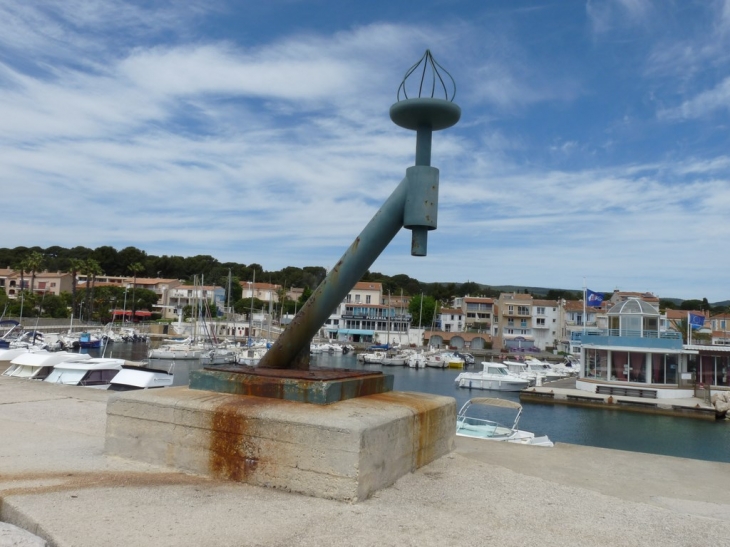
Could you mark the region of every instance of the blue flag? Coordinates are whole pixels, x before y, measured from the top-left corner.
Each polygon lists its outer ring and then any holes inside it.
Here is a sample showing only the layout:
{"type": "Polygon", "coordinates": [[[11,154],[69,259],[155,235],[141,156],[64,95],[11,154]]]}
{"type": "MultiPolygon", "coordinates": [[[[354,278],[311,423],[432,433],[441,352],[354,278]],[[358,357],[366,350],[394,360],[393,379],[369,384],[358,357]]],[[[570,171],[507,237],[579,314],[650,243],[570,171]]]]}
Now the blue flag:
{"type": "Polygon", "coordinates": [[[586,289],[586,305],[592,307],[600,307],[604,299],[603,294],[599,293],[586,289]]]}
{"type": "Polygon", "coordinates": [[[701,315],[689,313],[688,321],[692,329],[698,329],[704,326],[705,319],[704,315],[701,315]]]}

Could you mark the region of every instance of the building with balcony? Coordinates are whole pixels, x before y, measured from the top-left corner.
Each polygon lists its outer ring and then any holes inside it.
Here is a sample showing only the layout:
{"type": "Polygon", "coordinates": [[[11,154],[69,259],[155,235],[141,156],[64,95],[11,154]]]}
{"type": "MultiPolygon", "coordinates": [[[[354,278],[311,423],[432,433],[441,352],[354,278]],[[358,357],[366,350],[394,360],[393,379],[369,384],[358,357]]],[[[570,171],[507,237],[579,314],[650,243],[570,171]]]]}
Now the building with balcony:
{"type": "Polygon", "coordinates": [[[392,300],[392,304],[384,304],[381,283],[365,282],[358,282],[346,296],[343,301],[325,322],[322,330],[327,338],[341,342],[374,343],[397,345],[405,345],[411,343],[410,336],[411,317],[407,309],[396,305],[401,302],[392,300]]]}
{"type": "Polygon", "coordinates": [[[202,302],[215,305],[220,311],[225,305],[225,288],[218,286],[182,285],[178,285],[168,290],[167,295],[168,307],[163,308],[168,315],[163,315],[166,317],[175,317],[175,312],[187,306],[194,306],[202,302]]]}
{"type": "Polygon", "coordinates": [[[502,293],[499,298],[498,303],[499,314],[494,339],[495,349],[505,349],[509,351],[521,351],[535,348],[535,340],[533,332],[532,315],[533,299],[532,295],[517,293],[502,293]]]}
{"type": "Polygon", "coordinates": [[[494,316],[494,299],[485,297],[476,297],[467,296],[463,297],[458,297],[454,299],[454,307],[460,309],[464,315],[464,325],[465,330],[475,330],[479,332],[484,332],[491,333],[494,316]]]}
{"type": "Polygon", "coordinates": [[[533,299],[531,311],[532,311],[532,329],[535,347],[543,351],[557,348],[561,330],[562,311],[561,302],[550,300],[533,299]]]}

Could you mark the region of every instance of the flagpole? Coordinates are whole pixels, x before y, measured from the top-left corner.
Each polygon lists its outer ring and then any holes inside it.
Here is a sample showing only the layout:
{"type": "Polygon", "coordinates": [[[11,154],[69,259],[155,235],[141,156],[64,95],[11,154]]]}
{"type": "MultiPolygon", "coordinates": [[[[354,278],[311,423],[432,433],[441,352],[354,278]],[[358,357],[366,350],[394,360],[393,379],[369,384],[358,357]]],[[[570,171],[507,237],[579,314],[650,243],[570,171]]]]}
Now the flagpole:
{"type": "Polygon", "coordinates": [[[585,341],[587,314],[587,289],[586,280],[584,276],[583,299],[583,333],[581,342],[581,346],[585,341]]]}

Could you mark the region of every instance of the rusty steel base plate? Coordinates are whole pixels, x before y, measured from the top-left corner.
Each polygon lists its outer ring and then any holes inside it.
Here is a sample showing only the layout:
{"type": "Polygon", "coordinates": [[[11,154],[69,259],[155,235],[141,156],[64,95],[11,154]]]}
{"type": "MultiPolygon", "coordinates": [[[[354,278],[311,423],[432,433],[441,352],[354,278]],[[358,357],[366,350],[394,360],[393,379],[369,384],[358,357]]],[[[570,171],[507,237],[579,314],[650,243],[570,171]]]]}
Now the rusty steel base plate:
{"type": "Polygon", "coordinates": [[[190,373],[190,389],[203,390],[224,393],[264,397],[324,405],[353,398],[392,391],[394,376],[377,371],[367,372],[356,370],[312,367],[308,370],[259,368],[242,365],[209,367],[190,373]]]}

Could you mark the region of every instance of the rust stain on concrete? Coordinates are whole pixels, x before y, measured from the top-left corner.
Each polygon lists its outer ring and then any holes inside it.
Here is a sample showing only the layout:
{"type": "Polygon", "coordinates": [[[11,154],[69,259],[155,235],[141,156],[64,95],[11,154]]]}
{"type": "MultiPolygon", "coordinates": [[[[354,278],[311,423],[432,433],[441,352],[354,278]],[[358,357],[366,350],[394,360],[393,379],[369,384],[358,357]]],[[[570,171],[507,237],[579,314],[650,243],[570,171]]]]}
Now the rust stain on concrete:
{"type": "Polygon", "coordinates": [[[211,428],[209,469],[212,476],[223,479],[244,482],[249,475],[253,473],[261,462],[261,458],[258,448],[252,440],[254,434],[249,411],[265,403],[260,398],[252,397],[232,397],[220,405],[213,413],[211,421],[211,428]]]}

